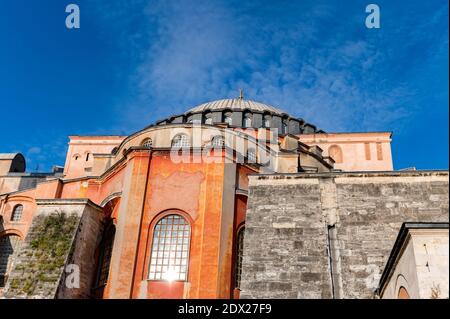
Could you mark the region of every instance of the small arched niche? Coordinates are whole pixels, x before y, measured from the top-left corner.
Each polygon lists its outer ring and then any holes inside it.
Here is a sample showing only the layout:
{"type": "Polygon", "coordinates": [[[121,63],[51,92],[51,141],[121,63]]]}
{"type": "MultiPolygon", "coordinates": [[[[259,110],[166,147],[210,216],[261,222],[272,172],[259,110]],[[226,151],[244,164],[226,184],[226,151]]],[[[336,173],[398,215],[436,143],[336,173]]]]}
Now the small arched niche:
{"type": "Polygon", "coordinates": [[[329,147],[328,151],[328,155],[334,159],[335,163],[342,163],[343,161],[343,156],[341,147],[337,145],[333,145],[329,147]]]}

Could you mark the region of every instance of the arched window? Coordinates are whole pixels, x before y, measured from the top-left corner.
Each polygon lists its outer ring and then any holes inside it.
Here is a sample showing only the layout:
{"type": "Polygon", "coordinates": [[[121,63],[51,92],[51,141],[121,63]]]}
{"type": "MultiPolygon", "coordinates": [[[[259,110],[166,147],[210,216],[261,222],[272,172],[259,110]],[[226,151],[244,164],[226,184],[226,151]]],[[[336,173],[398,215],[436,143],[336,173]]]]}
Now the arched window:
{"type": "Polygon", "coordinates": [[[81,156],[79,154],[75,154],[73,157],[75,161],[79,159],[78,158],[81,156]]]}
{"type": "Polygon", "coordinates": [[[328,155],[334,159],[335,163],[342,163],[343,161],[343,156],[341,148],[337,145],[333,145],[329,147],[328,151],[328,155]]]}
{"type": "Polygon", "coordinates": [[[188,267],[189,263],[190,233],[190,226],[187,220],[181,216],[176,214],[172,214],[164,217],[158,221],[154,228],[150,260],[149,275],[149,280],[166,280],[170,281],[177,280],[183,281],[187,280],[188,267]]]}
{"type": "Polygon", "coordinates": [[[399,289],[398,295],[398,299],[410,299],[409,293],[408,292],[405,287],[401,286],[399,289]]]}
{"type": "Polygon", "coordinates": [[[212,143],[211,143],[213,147],[221,147],[225,145],[225,141],[223,137],[223,136],[218,135],[220,136],[214,136],[212,140],[212,143]]]}
{"type": "Polygon", "coordinates": [[[250,113],[246,113],[244,117],[244,127],[248,128],[252,127],[252,114],[250,113]]]}
{"type": "Polygon", "coordinates": [[[256,163],[257,159],[256,153],[255,149],[251,148],[250,147],[247,151],[247,159],[249,163],[256,163]]]}
{"type": "Polygon", "coordinates": [[[288,134],[288,122],[287,120],[283,120],[282,126],[283,134],[288,134]]]}
{"type": "Polygon", "coordinates": [[[0,237],[0,287],[4,287],[7,281],[11,266],[12,262],[12,258],[20,243],[20,238],[16,235],[8,235],[6,236],[0,237]]]}
{"type": "Polygon", "coordinates": [[[147,148],[151,148],[153,144],[153,142],[151,138],[147,138],[143,140],[141,144],[142,147],[147,148]]]}
{"type": "Polygon", "coordinates": [[[106,229],[103,236],[102,240],[99,246],[99,251],[98,266],[96,280],[96,287],[100,287],[106,285],[108,278],[113,247],[115,235],[115,226],[111,221],[109,225],[106,229]]]}
{"type": "Polygon", "coordinates": [[[86,162],[89,161],[90,155],[89,151],[88,153],[87,151],[85,159],[86,162]]]}
{"type": "Polygon", "coordinates": [[[232,125],[232,113],[230,112],[226,112],[224,115],[224,122],[228,124],[228,125],[232,125]]]}
{"type": "Polygon", "coordinates": [[[212,114],[210,113],[206,113],[205,116],[205,124],[211,124],[209,125],[213,124],[212,114]]]}
{"type": "Polygon", "coordinates": [[[265,115],[264,118],[264,127],[266,128],[270,128],[271,126],[271,116],[269,115],[265,115]]]}
{"type": "Polygon", "coordinates": [[[20,221],[22,217],[23,209],[23,205],[19,205],[21,204],[15,206],[11,215],[11,221],[16,222],[20,221]]]}
{"type": "Polygon", "coordinates": [[[179,134],[175,136],[172,141],[172,147],[190,147],[190,142],[189,137],[185,134],[179,134]]]}
{"type": "Polygon", "coordinates": [[[235,276],[234,280],[235,288],[240,288],[241,279],[242,267],[243,253],[244,233],[245,229],[243,226],[238,232],[236,240],[236,249],[235,270],[235,276]]]}

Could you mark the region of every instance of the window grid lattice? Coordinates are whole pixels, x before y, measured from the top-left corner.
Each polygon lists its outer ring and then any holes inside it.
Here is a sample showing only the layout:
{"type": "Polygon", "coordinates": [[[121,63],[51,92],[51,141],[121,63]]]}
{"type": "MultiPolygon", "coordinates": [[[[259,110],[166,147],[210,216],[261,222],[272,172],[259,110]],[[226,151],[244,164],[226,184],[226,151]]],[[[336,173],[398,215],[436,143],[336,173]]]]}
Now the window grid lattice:
{"type": "Polygon", "coordinates": [[[12,259],[15,250],[17,249],[20,242],[20,237],[13,235],[9,235],[11,236],[6,236],[0,237],[0,287],[4,287],[6,283],[7,277],[11,267],[12,259]]]}
{"type": "Polygon", "coordinates": [[[151,148],[153,144],[152,139],[148,138],[149,139],[144,140],[142,144],[142,147],[147,148],[151,148]]]}
{"type": "Polygon", "coordinates": [[[21,205],[19,205],[15,207],[11,216],[11,221],[16,222],[20,221],[22,216],[23,210],[23,206],[21,205]]]}
{"type": "Polygon", "coordinates": [[[257,159],[256,152],[254,149],[249,149],[247,152],[247,156],[249,164],[250,163],[256,163],[257,159]]]}
{"type": "Polygon", "coordinates": [[[182,134],[174,137],[172,144],[173,147],[190,147],[190,143],[188,135],[182,134]]]}
{"type": "Polygon", "coordinates": [[[183,281],[187,280],[189,254],[190,234],[190,225],[184,218],[178,215],[168,215],[158,222],[154,230],[149,273],[149,280],[179,280],[183,281]]]}
{"type": "Polygon", "coordinates": [[[220,147],[225,145],[225,141],[223,137],[221,136],[217,136],[213,138],[212,142],[212,146],[218,146],[220,147]]]}
{"type": "Polygon", "coordinates": [[[237,238],[237,248],[236,265],[235,282],[235,286],[236,288],[240,288],[241,278],[242,268],[243,254],[244,234],[244,228],[242,228],[239,232],[237,238]]]}

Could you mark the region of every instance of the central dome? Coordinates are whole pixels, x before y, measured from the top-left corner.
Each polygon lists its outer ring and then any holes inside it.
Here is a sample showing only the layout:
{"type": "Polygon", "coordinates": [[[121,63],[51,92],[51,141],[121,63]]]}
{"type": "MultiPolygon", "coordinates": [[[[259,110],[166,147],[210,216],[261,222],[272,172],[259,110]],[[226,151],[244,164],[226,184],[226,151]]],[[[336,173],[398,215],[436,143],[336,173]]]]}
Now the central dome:
{"type": "Polygon", "coordinates": [[[209,111],[216,111],[220,110],[229,109],[233,111],[240,111],[249,110],[261,112],[265,112],[265,111],[277,114],[287,114],[281,110],[270,105],[257,102],[250,100],[246,100],[242,98],[236,98],[234,99],[224,99],[207,102],[190,109],[185,113],[195,113],[209,111]]]}
{"type": "Polygon", "coordinates": [[[291,116],[282,110],[267,104],[245,99],[241,90],[240,98],[230,99],[223,99],[207,102],[194,107],[188,110],[184,114],[173,115],[168,118],[156,122],[156,125],[181,124],[200,123],[209,125],[222,124],[226,123],[229,127],[238,128],[274,128],[278,129],[279,134],[300,134],[321,133],[324,131],[318,129],[313,125],[306,122],[302,119],[291,116]]]}

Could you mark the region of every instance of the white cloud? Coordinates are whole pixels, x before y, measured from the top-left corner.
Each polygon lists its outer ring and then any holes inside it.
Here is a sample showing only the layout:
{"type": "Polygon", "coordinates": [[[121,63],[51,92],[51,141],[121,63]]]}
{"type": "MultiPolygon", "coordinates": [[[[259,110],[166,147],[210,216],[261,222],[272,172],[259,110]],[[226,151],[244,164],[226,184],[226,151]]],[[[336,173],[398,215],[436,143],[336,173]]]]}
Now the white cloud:
{"type": "Polygon", "coordinates": [[[237,96],[239,88],[244,88],[248,98],[275,105],[318,126],[327,131],[347,131],[388,130],[397,127],[414,112],[414,93],[403,82],[396,83],[384,77],[383,73],[392,61],[391,51],[381,47],[382,39],[359,36],[347,38],[330,30],[324,30],[325,24],[340,23],[339,28],[363,28],[363,24],[353,19],[343,19],[339,6],[290,3],[289,9],[274,6],[270,7],[252,3],[237,5],[219,1],[202,1],[194,3],[190,1],[150,1],[140,19],[146,20],[139,32],[139,39],[149,39],[148,46],[136,45],[136,49],[143,50],[131,79],[136,89],[136,94],[121,112],[125,126],[139,128],[148,125],[147,121],[186,111],[188,107],[210,100],[237,96]]]}

